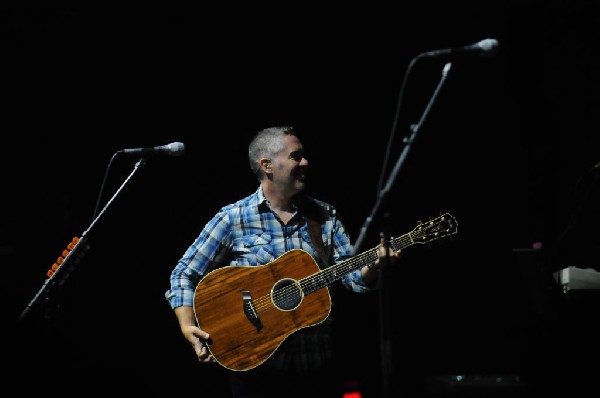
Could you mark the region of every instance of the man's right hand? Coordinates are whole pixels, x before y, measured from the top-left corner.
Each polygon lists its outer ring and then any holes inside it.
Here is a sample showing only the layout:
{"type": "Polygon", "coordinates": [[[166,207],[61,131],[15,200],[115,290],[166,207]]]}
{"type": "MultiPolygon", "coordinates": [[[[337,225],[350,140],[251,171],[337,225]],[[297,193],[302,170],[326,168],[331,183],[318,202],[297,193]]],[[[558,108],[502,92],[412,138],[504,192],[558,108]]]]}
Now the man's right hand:
{"type": "Polygon", "coordinates": [[[217,362],[207,346],[210,338],[209,334],[198,327],[195,322],[195,318],[193,308],[189,306],[182,306],[175,309],[175,313],[179,322],[181,331],[184,336],[192,346],[200,362],[207,363],[217,362]]]}

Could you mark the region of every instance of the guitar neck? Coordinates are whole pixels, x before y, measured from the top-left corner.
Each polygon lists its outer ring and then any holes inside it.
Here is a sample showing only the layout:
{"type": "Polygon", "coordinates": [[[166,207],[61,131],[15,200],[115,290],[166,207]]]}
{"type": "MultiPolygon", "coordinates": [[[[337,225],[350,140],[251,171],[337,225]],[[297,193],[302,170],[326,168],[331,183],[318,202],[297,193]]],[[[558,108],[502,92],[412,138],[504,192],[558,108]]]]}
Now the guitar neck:
{"type": "MultiPolygon", "coordinates": [[[[305,294],[311,293],[331,284],[340,279],[345,275],[357,269],[366,265],[371,264],[377,260],[377,246],[357,255],[349,259],[331,266],[316,273],[300,281],[303,290],[305,294]]],[[[399,237],[391,239],[390,244],[391,248],[395,251],[408,247],[416,243],[412,238],[410,232],[399,237]]]]}

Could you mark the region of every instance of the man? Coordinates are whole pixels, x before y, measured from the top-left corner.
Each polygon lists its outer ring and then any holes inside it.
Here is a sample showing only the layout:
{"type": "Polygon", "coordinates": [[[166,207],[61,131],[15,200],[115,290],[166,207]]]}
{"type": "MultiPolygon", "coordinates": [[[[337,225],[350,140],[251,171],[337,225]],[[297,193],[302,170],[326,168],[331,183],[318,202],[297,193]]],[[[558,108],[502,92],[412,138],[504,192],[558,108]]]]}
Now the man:
{"type": "MultiPolygon", "coordinates": [[[[170,288],[165,295],[176,314],[182,334],[191,344],[200,362],[206,363],[219,362],[208,346],[220,336],[210,335],[197,325],[194,304],[195,291],[202,278],[211,271],[224,266],[241,266],[252,267],[268,265],[293,249],[300,249],[310,254],[321,269],[352,257],[352,248],[349,236],[334,207],[304,194],[308,164],[303,146],[292,126],[266,128],[259,132],[249,144],[249,165],[261,184],[254,193],[221,209],[206,225],[172,271],[170,288]],[[311,227],[316,221],[318,232],[311,234],[311,227]]],[[[231,372],[232,397],[333,397],[341,395],[342,390],[329,370],[332,363],[332,348],[330,338],[332,313],[322,321],[308,327],[302,327],[282,340],[281,344],[265,361],[247,369],[231,372]]],[[[345,274],[340,279],[341,283],[353,292],[364,293],[379,288],[380,266],[385,262],[399,258],[400,252],[391,252],[382,241],[377,250],[377,260],[345,274]]]]}

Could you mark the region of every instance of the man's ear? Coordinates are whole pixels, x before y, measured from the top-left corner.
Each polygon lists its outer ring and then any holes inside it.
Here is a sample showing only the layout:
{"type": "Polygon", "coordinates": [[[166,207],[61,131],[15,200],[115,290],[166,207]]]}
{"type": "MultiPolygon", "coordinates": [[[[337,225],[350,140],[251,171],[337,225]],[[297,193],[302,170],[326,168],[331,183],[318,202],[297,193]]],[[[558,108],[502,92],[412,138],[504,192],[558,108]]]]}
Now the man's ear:
{"type": "Polygon", "coordinates": [[[264,171],[266,172],[270,172],[271,170],[271,163],[272,163],[270,159],[261,159],[261,166],[262,166],[264,171]]]}

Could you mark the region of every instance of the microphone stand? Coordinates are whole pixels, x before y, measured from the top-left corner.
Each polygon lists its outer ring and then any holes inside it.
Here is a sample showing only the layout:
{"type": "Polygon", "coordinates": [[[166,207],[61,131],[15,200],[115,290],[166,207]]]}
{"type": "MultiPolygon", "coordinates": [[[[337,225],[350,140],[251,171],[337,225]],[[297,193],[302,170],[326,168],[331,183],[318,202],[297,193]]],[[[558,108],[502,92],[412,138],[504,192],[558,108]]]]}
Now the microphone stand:
{"type": "Polygon", "coordinates": [[[30,310],[45,292],[46,297],[45,299],[47,303],[52,303],[53,299],[50,295],[51,288],[55,286],[61,286],[73,270],[75,265],[79,263],[84,255],[90,247],[87,243],[87,236],[117,196],[140,168],[145,163],[144,159],[140,159],[135,165],[133,170],[110,199],[99,214],[95,217],[90,225],[84,232],[56,270],[45,280],[42,286],[21,313],[18,319],[20,322],[28,314],[30,310]]]}
{"type": "MultiPolygon", "coordinates": [[[[427,116],[445,81],[451,68],[451,63],[446,63],[443,69],[441,78],[418,122],[410,126],[411,134],[403,140],[405,145],[390,175],[384,188],[380,190],[375,204],[361,229],[359,237],[354,246],[355,253],[361,245],[370,224],[374,218],[385,196],[389,191],[411,148],[424,121],[427,116]]],[[[384,322],[385,316],[384,306],[385,302],[384,297],[385,291],[383,283],[379,291],[380,335],[380,343],[382,371],[382,384],[383,393],[382,397],[386,398],[390,397],[390,383],[389,378],[392,374],[391,349],[391,342],[388,322],[384,322]]],[[[385,233],[382,232],[381,236],[385,237],[385,233]]],[[[383,276],[383,266],[381,278],[383,276]]],[[[413,60],[420,59],[418,57],[413,60]]]]}
{"type": "Polygon", "coordinates": [[[448,73],[451,68],[451,63],[446,63],[443,70],[441,79],[423,113],[417,124],[410,125],[411,133],[410,137],[405,137],[403,141],[406,144],[390,175],[384,188],[380,190],[375,204],[360,231],[359,237],[354,245],[355,253],[360,247],[370,224],[374,218],[385,196],[390,189],[395,179],[407,156],[412,144],[416,138],[421,126],[430,110],[442,87],[447,77],[448,73]]]}

